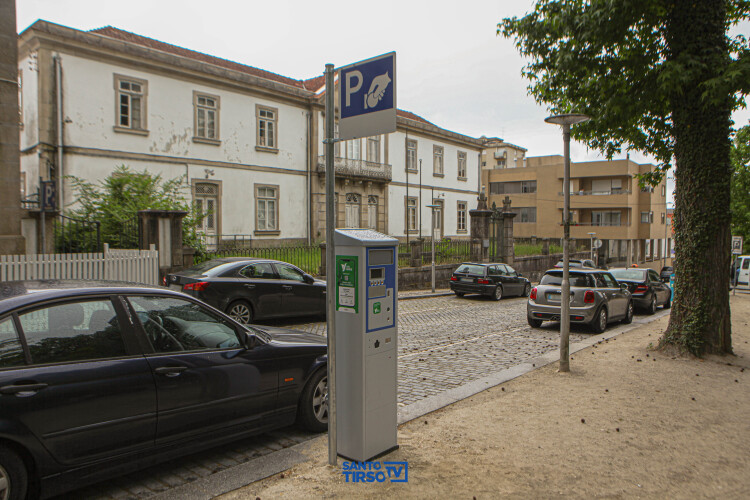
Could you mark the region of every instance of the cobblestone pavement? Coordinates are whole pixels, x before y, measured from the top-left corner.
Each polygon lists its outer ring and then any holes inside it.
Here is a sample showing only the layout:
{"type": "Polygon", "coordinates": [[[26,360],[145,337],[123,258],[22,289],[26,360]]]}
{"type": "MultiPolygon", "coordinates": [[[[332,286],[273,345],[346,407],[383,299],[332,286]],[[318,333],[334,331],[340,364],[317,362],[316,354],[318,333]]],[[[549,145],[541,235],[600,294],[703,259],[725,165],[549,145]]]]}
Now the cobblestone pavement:
{"type": "MultiPolygon", "coordinates": [[[[546,324],[543,328],[533,329],[528,326],[525,318],[526,302],[524,298],[507,298],[497,302],[478,296],[443,296],[399,301],[398,397],[399,405],[404,406],[517,364],[558,348],[558,324],[546,324]]],[[[230,446],[199,453],[70,493],[58,499],[135,499],[148,497],[309,439],[316,435],[292,427],[240,441],[230,446]]],[[[322,335],[326,333],[326,322],[288,323],[273,322],[277,325],[303,330],[322,335]]],[[[590,336],[588,329],[572,326],[571,343],[590,336]]]]}

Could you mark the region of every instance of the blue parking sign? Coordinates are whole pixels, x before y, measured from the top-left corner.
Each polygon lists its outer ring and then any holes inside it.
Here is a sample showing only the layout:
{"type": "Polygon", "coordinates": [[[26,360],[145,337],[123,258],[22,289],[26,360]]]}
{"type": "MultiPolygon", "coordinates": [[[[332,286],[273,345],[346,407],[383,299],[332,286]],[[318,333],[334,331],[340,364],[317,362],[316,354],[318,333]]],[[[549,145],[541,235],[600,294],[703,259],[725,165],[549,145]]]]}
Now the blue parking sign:
{"type": "Polygon", "coordinates": [[[42,210],[45,211],[55,211],[57,207],[56,201],[57,201],[56,185],[55,181],[42,181],[41,184],[42,210]]]}
{"type": "Polygon", "coordinates": [[[343,140],[395,132],[396,128],[396,53],[392,52],[387,54],[339,68],[339,138],[343,140]]]}

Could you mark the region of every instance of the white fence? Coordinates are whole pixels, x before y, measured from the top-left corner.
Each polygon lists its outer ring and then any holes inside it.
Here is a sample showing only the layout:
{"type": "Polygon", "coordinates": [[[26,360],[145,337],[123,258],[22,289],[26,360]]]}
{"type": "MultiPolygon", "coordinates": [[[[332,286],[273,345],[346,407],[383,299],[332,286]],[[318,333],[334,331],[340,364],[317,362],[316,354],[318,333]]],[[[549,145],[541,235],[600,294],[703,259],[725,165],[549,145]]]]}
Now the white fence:
{"type": "Polygon", "coordinates": [[[119,281],[159,285],[159,264],[158,252],[152,244],[150,250],[131,250],[111,249],[105,244],[103,253],[59,254],[13,255],[0,256],[0,281],[48,279],[71,280],[96,280],[119,281]]]}

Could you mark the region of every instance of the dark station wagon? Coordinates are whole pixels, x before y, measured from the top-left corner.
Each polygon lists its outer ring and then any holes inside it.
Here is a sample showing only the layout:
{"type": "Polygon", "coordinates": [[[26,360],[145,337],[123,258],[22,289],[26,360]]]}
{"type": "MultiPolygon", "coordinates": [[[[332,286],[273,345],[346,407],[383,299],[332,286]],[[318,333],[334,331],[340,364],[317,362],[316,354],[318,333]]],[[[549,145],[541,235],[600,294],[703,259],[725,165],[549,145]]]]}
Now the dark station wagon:
{"type": "Polygon", "coordinates": [[[450,279],[450,288],[456,295],[460,297],[468,293],[487,295],[498,301],[504,296],[528,296],[531,288],[530,281],[505,263],[461,263],[453,273],[450,279]]]}
{"type": "Polygon", "coordinates": [[[0,498],[5,500],[52,495],[181,455],[294,423],[319,432],[327,428],[326,344],[323,337],[285,329],[245,327],[213,308],[189,296],[162,288],[113,283],[37,281],[0,283],[0,498]]]}

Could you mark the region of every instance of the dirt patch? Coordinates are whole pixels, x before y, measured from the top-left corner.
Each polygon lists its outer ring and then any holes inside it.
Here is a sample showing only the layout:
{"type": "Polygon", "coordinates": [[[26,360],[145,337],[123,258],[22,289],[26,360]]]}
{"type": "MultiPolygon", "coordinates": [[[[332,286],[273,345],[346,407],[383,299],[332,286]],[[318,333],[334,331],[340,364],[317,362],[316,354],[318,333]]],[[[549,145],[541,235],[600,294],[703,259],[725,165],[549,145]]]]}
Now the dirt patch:
{"type": "Polygon", "coordinates": [[[750,294],[731,298],[734,356],[713,356],[703,360],[670,355],[651,350],[666,327],[667,317],[574,354],[569,374],[559,374],[555,363],[399,427],[399,449],[381,460],[409,461],[409,483],[346,483],[340,469],[327,466],[327,440],[318,440],[310,450],[310,461],[293,469],[220,497],[224,500],[252,498],[389,497],[424,498],[450,497],[479,498],[748,498],[750,492],[750,365],[750,294]]]}

